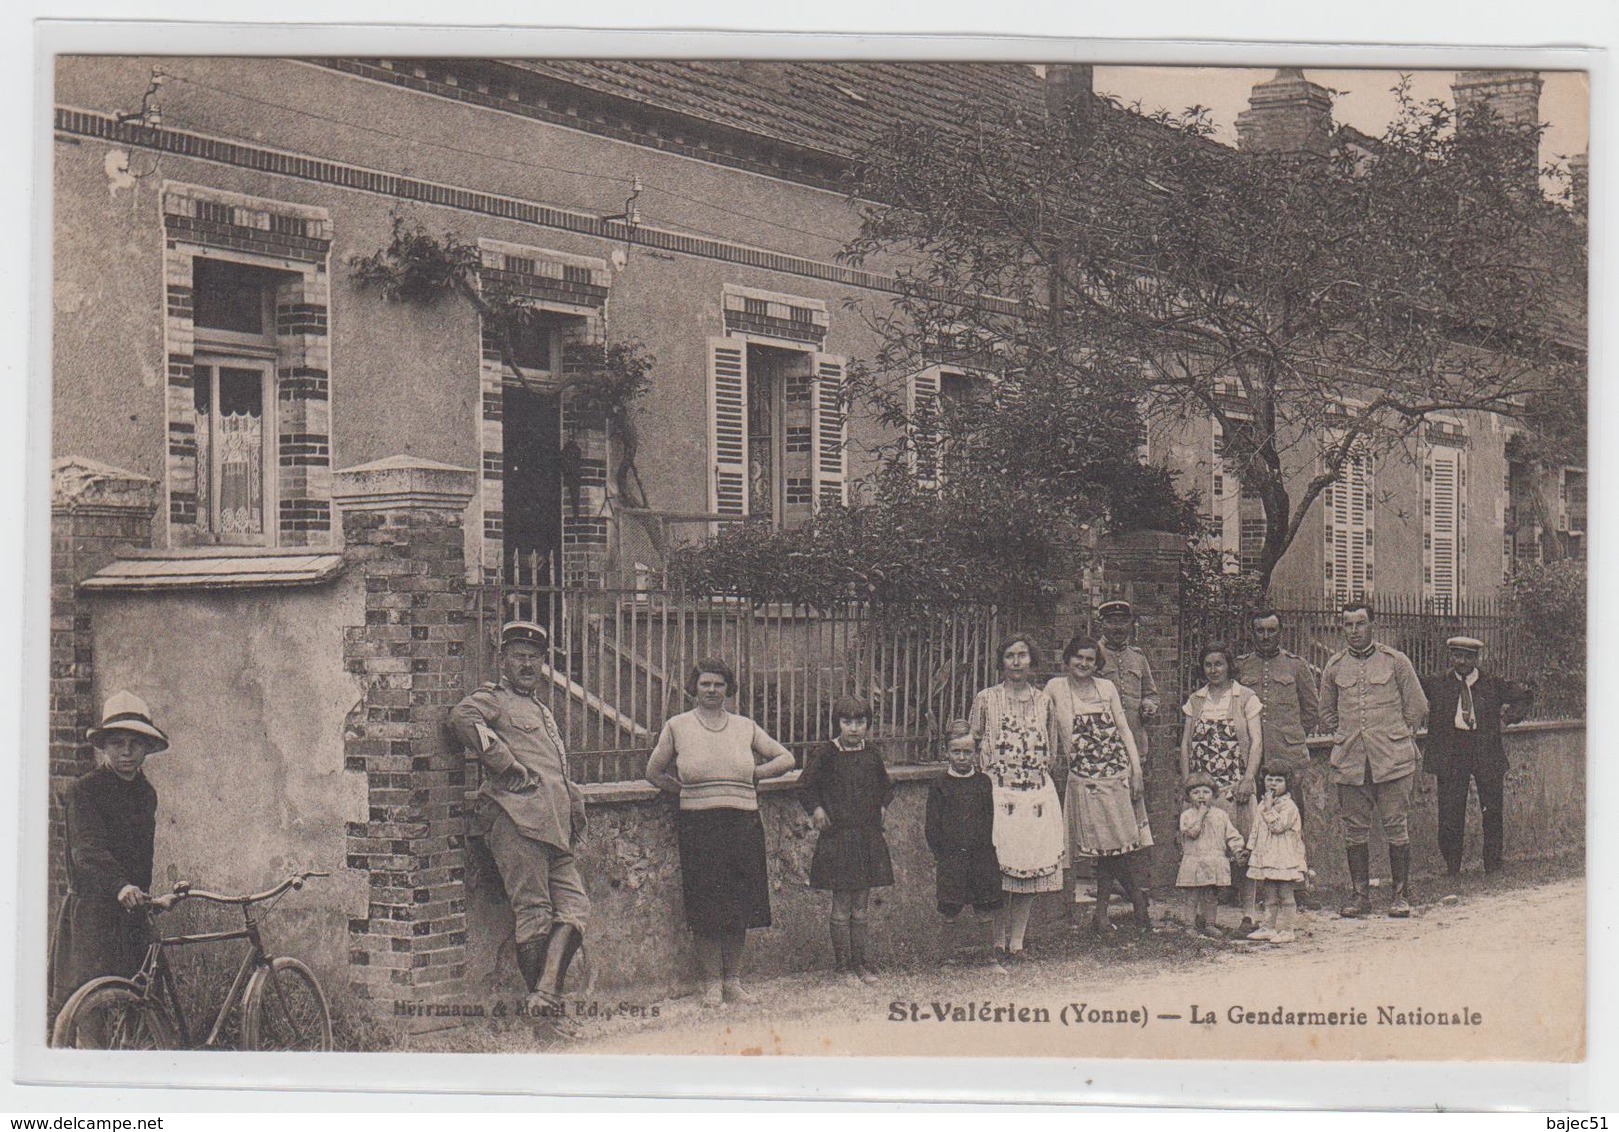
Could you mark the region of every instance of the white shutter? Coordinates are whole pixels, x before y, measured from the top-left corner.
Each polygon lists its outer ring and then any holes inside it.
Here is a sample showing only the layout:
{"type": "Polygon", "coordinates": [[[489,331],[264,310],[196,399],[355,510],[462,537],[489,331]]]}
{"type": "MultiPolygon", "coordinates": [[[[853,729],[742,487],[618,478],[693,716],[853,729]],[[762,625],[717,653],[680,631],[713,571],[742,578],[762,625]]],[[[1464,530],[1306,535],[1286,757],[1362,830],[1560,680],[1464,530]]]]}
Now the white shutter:
{"type": "Polygon", "coordinates": [[[1460,561],[1461,547],[1462,483],[1461,450],[1446,446],[1433,446],[1428,450],[1424,477],[1427,497],[1424,518],[1424,597],[1430,600],[1454,603],[1461,595],[1460,561]]]}
{"type": "Polygon", "coordinates": [[[847,501],[845,385],[845,359],[818,353],[815,357],[815,387],[813,405],[813,423],[816,500],[816,507],[845,505],[847,501]]]}
{"type": "Polygon", "coordinates": [[[1373,475],[1370,455],[1358,444],[1343,464],[1339,478],[1327,489],[1326,556],[1331,568],[1326,591],[1339,602],[1371,594],[1375,583],[1372,521],[1373,475]]]}
{"type": "Polygon", "coordinates": [[[715,338],[708,341],[707,362],[710,471],[710,512],[740,518],[748,514],[747,481],[748,466],[746,344],[739,339],[715,338]]]}
{"type": "Polygon", "coordinates": [[[1223,428],[1218,419],[1211,417],[1212,441],[1210,456],[1212,474],[1210,487],[1212,526],[1219,529],[1220,549],[1226,556],[1225,563],[1226,573],[1240,571],[1240,517],[1241,487],[1240,466],[1226,458],[1223,428]]]}
{"type": "Polygon", "coordinates": [[[939,484],[942,457],[940,419],[941,369],[937,366],[932,366],[911,375],[908,380],[906,413],[909,431],[909,451],[912,470],[920,487],[933,488],[939,484]]]}

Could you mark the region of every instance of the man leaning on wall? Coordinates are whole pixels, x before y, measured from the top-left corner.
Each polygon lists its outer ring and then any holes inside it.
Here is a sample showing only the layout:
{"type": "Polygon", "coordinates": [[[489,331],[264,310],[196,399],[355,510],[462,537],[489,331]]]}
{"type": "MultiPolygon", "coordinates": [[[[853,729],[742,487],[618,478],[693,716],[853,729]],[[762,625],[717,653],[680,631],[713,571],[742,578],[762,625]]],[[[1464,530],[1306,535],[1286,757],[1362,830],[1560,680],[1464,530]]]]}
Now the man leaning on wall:
{"type": "Polygon", "coordinates": [[[501,628],[500,676],[463,699],[449,713],[449,729],[466,748],[475,751],[485,771],[468,832],[486,838],[514,912],[518,967],[530,994],[530,1005],[565,1031],[561,993],[569,967],[582,943],[590,906],[574,852],[587,830],[582,792],[569,777],[564,744],[551,711],[539,700],[538,690],[548,651],[548,633],[542,625],[514,620],[501,628]]]}

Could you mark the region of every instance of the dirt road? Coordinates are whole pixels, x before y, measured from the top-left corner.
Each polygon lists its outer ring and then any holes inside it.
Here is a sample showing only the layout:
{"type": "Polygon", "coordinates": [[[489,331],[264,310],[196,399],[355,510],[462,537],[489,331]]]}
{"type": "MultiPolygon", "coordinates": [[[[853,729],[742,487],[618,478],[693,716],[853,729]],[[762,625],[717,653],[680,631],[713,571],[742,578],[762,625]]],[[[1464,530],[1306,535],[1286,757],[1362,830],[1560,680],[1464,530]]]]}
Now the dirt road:
{"type": "Polygon", "coordinates": [[[1030,944],[1035,957],[1002,977],[981,969],[896,972],[870,988],[830,984],[822,974],[778,979],[756,986],[760,1005],[704,1011],[692,997],[652,1004],[600,1002],[618,1016],[588,1020],[586,1040],[565,1047],[568,1053],[950,1055],[1259,1058],[1267,1057],[1578,1060],[1584,1045],[1585,883],[1580,877],[1526,887],[1481,889],[1423,906],[1411,920],[1342,920],[1330,911],[1306,915],[1293,945],[1207,944],[1177,931],[1148,940],[1097,947],[1087,936],[1055,924],[1030,944]],[[657,1007],[658,1017],[633,1019],[617,1012],[619,1005],[657,1007]]]}

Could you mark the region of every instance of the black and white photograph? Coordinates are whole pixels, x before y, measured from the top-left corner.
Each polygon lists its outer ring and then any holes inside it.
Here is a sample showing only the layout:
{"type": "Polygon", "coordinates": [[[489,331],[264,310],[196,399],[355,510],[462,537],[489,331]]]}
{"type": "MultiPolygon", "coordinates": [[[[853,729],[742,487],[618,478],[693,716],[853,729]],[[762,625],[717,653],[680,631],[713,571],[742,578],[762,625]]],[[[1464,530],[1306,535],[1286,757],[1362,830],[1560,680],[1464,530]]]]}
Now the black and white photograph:
{"type": "Polygon", "coordinates": [[[23,1036],[70,1060],[84,1050],[293,1052],[1577,1063],[1586,1059],[1589,76],[1579,69],[1090,64],[1054,41],[1050,61],[896,51],[894,58],[57,53],[51,76],[49,247],[49,587],[48,702],[38,790],[23,794],[44,863],[17,922],[42,940],[23,1036]]]}

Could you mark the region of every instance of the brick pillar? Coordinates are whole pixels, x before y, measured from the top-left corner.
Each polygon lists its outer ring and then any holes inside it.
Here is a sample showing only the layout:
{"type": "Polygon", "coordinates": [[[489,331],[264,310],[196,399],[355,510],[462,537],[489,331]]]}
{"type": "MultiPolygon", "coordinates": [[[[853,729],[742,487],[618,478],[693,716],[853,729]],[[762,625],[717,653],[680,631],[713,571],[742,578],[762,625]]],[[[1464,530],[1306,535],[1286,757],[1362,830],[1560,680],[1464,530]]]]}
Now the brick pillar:
{"type": "Polygon", "coordinates": [[[335,472],[333,496],[341,512],[348,568],[365,576],[365,623],[344,628],[345,665],[363,684],[363,697],[345,732],[345,768],[368,777],[368,820],[348,825],[347,865],[370,876],[367,917],[350,921],[350,986],[355,995],[390,1013],[394,1002],[429,1002],[454,996],[466,972],[464,758],[447,743],[443,727],[446,710],[464,695],[467,629],[463,522],[478,481],[474,471],[401,456],[335,472]]]}
{"type": "Polygon", "coordinates": [[[1157,847],[1154,853],[1154,883],[1171,883],[1177,866],[1173,835],[1178,817],[1178,755],[1182,716],[1180,712],[1181,571],[1187,548],[1185,536],[1166,532],[1140,531],[1104,538],[1098,548],[1103,570],[1099,600],[1122,598],[1131,602],[1137,623],[1134,641],[1146,654],[1160,692],[1160,713],[1147,727],[1149,754],[1144,768],[1151,826],[1157,847]]]}
{"type": "Polygon", "coordinates": [[[52,464],[49,761],[50,772],[49,883],[53,904],[66,890],[66,876],[63,856],[64,820],[59,799],[68,782],[93,768],[94,758],[85,735],[99,720],[100,705],[94,698],[91,613],[79,598],[77,585],[113,559],[119,547],[150,547],[152,521],[159,495],[159,483],[143,476],[78,457],[66,457],[52,464]]]}

